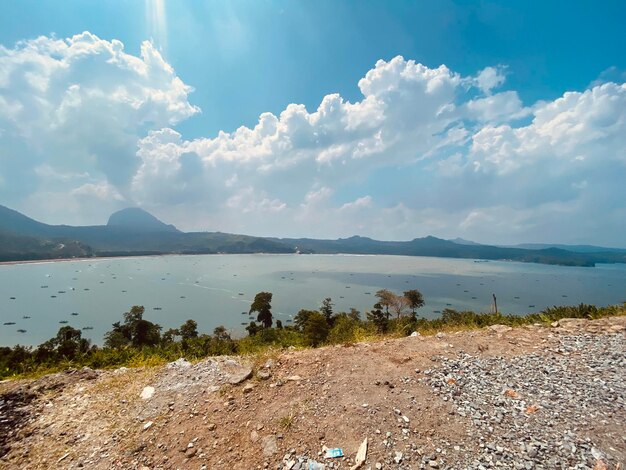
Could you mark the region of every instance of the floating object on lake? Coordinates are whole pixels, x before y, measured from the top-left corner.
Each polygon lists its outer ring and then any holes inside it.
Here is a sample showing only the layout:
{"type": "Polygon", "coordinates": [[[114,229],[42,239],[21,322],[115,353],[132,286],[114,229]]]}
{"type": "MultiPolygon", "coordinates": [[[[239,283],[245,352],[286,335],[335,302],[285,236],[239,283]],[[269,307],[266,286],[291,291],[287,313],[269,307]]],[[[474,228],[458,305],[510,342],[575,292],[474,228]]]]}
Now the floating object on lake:
{"type": "Polygon", "coordinates": [[[477,299],[478,298],[474,296],[470,297],[473,299],[477,299]]]}
{"type": "Polygon", "coordinates": [[[25,333],[28,331],[24,329],[18,329],[17,332],[21,333],[25,333]]]}
{"type": "Polygon", "coordinates": [[[363,294],[367,295],[371,295],[371,292],[366,292],[363,294]]]}
{"type": "Polygon", "coordinates": [[[57,298],[57,296],[56,295],[52,295],[49,297],[53,298],[57,298]]]}
{"type": "Polygon", "coordinates": [[[462,291],[466,293],[470,291],[468,290],[464,290],[465,291],[462,291]]]}
{"type": "Polygon", "coordinates": [[[73,316],[77,316],[80,314],[77,312],[72,312],[71,315],[73,316]]]}
{"type": "Polygon", "coordinates": [[[162,310],[162,307],[153,307],[153,310],[162,310]]]}
{"type": "Polygon", "coordinates": [[[290,319],[285,320],[286,323],[290,323],[294,320],[290,319]]]}
{"type": "Polygon", "coordinates": [[[244,295],[244,293],[240,293],[237,295],[242,296],[244,295]]]}
{"type": "Polygon", "coordinates": [[[42,285],[41,288],[48,288],[48,286],[46,285],[42,285]]]}
{"type": "Polygon", "coordinates": [[[29,319],[32,317],[25,315],[21,318],[25,319],[29,319]]]}
{"type": "Polygon", "coordinates": [[[449,303],[446,303],[446,306],[450,306],[453,304],[449,303]]]}
{"type": "Polygon", "coordinates": [[[67,324],[68,322],[67,320],[63,320],[58,322],[61,324],[67,324]]]}
{"type": "Polygon", "coordinates": [[[123,293],[124,293],[128,292],[125,290],[120,291],[123,293]]]}
{"type": "Polygon", "coordinates": [[[245,322],[241,322],[241,325],[246,325],[249,323],[245,322]]]}
{"type": "Polygon", "coordinates": [[[536,306],[534,305],[529,305],[529,308],[533,308],[536,306]]]}
{"type": "Polygon", "coordinates": [[[433,313],[439,314],[442,312],[439,310],[434,310],[433,313]]]}
{"type": "Polygon", "coordinates": [[[345,298],[343,297],[345,296],[340,296],[341,299],[345,298]]]}
{"type": "Polygon", "coordinates": [[[345,288],[350,288],[350,286],[345,286],[345,288]]]}
{"type": "Polygon", "coordinates": [[[248,312],[242,311],[241,314],[248,314],[248,312]]]}
{"type": "Polygon", "coordinates": [[[15,300],[17,298],[15,297],[10,297],[11,300],[15,300]]]}
{"type": "Polygon", "coordinates": [[[187,297],[185,296],[180,296],[181,299],[185,299],[187,297]]]}
{"type": "Polygon", "coordinates": [[[62,290],[58,291],[59,295],[60,294],[66,293],[66,291],[62,290]]]}
{"type": "Polygon", "coordinates": [[[514,299],[520,299],[520,297],[519,296],[515,296],[514,299]]]}
{"type": "Polygon", "coordinates": [[[563,298],[569,297],[566,295],[562,295],[563,298]]]}
{"type": "Polygon", "coordinates": [[[93,327],[91,326],[86,326],[88,327],[83,327],[82,330],[93,330],[93,327]]]}
{"type": "Polygon", "coordinates": [[[103,284],[104,284],[104,281],[101,281],[98,283],[103,284]]]}
{"type": "Polygon", "coordinates": [[[91,289],[87,288],[84,288],[84,291],[88,291],[91,289]]]}
{"type": "Polygon", "coordinates": [[[16,323],[14,322],[5,322],[4,325],[13,325],[16,323]]]}

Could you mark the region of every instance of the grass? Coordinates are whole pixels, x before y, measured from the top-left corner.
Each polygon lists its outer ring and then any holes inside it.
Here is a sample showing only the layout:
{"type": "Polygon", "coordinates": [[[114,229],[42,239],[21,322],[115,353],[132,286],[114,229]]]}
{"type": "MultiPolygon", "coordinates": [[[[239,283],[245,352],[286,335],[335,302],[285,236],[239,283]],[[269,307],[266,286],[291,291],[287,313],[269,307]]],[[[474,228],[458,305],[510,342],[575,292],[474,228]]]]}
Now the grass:
{"type": "MultiPolygon", "coordinates": [[[[255,335],[219,343],[206,335],[197,338],[197,344],[191,339],[185,349],[178,343],[146,348],[98,349],[79,355],[71,361],[54,356],[46,361],[38,362],[34,352],[22,347],[0,348],[0,379],[35,378],[65,369],[87,367],[102,369],[118,368],[122,366],[136,368],[154,368],[182,357],[194,362],[213,355],[243,355],[258,369],[269,359],[277,360],[279,353],[287,348],[305,349],[310,342],[305,333],[290,327],[281,329],[272,328],[259,331],[255,335]],[[216,348],[208,349],[201,347],[207,344],[207,338],[217,344],[216,348]]],[[[405,337],[415,331],[425,336],[438,333],[477,329],[499,324],[515,327],[531,324],[541,324],[546,325],[564,318],[577,318],[592,319],[626,315],[626,303],[604,307],[582,304],[574,306],[557,306],[524,316],[466,311],[444,310],[441,316],[435,319],[415,318],[408,316],[388,320],[385,331],[381,331],[372,322],[337,315],[332,326],[326,332],[325,340],[321,342],[320,346],[336,344],[351,345],[361,342],[374,342],[389,338],[405,337]]]]}

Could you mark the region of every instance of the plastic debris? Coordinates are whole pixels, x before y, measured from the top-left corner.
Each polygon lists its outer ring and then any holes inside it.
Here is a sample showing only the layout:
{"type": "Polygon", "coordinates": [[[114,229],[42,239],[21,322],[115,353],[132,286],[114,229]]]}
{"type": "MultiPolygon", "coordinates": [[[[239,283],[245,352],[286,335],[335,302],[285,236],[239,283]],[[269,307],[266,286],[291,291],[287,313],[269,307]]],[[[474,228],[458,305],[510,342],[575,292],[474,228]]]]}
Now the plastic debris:
{"type": "Polygon", "coordinates": [[[325,458],[334,458],[343,457],[344,455],[343,450],[340,448],[326,448],[325,451],[325,458]]]}

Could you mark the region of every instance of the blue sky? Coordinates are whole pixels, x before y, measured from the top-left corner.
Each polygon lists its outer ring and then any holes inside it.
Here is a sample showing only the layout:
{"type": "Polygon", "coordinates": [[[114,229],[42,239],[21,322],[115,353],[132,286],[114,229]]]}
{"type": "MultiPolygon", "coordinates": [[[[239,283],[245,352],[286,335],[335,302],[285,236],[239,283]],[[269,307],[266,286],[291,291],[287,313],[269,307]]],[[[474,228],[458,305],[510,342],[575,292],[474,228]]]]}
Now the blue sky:
{"type": "Polygon", "coordinates": [[[357,234],[389,239],[408,239],[420,236],[462,237],[490,243],[543,242],[596,243],[625,246],[626,191],[622,182],[626,174],[626,35],[623,30],[626,8],[624,2],[533,2],[233,1],[229,2],[93,1],[20,1],[0,6],[0,202],[51,223],[103,224],[111,211],[136,204],[185,229],[229,231],[261,235],[335,237],[357,234]]]}

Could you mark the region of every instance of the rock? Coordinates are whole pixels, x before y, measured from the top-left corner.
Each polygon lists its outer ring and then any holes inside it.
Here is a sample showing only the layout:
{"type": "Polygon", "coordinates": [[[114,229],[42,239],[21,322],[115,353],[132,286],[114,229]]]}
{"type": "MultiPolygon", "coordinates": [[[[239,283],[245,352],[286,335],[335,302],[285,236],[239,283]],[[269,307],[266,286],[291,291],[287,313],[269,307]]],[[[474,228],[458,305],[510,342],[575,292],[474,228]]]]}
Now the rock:
{"type": "Polygon", "coordinates": [[[180,358],[175,361],[171,362],[166,365],[166,368],[171,369],[180,369],[178,368],[185,369],[191,367],[192,364],[184,358],[180,358]]]}
{"type": "Polygon", "coordinates": [[[145,431],[152,427],[153,423],[152,421],[150,421],[146,422],[143,426],[143,430],[145,431]]]}
{"type": "Polygon", "coordinates": [[[251,442],[255,443],[258,442],[259,438],[259,435],[257,431],[256,430],[252,430],[250,434],[250,438],[251,442]]]}
{"type": "Polygon", "coordinates": [[[556,328],[560,326],[559,322],[557,321],[555,321],[551,323],[551,327],[556,328]]]}
{"type": "Polygon", "coordinates": [[[210,423],[207,428],[210,431],[214,431],[216,428],[216,424],[214,423],[210,423]]]}
{"type": "Polygon", "coordinates": [[[501,334],[512,330],[512,327],[506,325],[496,324],[488,327],[489,330],[499,334],[501,334]]]}
{"type": "Polygon", "coordinates": [[[262,444],[262,448],[264,456],[270,456],[276,453],[278,449],[276,438],[272,435],[264,436],[261,443],[262,444]]]}
{"type": "Polygon", "coordinates": [[[361,444],[357,452],[355,459],[355,463],[351,468],[350,470],[356,470],[362,466],[366,459],[367,454],[368,440],[366,437],[363,442],[361,444]]]}
{"type": "Polygon", "coordinates": [[[401,452],[396,451],[395,454],[394,458],[394,462],[397,464],[401,463],[403,459],[403,453],[401,452]]]}
{"type": "Polygon", "coordinates": [[[261,380],[267,380],[272,377],[270,376],[272,375],[270,371],[266,370],[258,370],[256,374],[257,378],[261,380]]]}
{"type": "Polygon", "coordinates": [[[241,370],[230,375],[228,382],[233,385],[239,384],[252,377],[253,371],[251,367],[243,367],[241,370]]]}
{"type": "Polygon", "coordinates": [[[438,469],[439,467],[439,465],[437,461],[435,460],[430,460],[428,463],[429,467],[434,469],[438,469]]]}
{"type": "Polygon", "coordinates": [[[145,386],[140,395],[141,398],[145,400],[150,399],[154,395],[155,391],[154,387],[150,386],[145,386]]]}
{"type": "Polygon", "coordinates": [[[252,392],[254,388],[254,385],[250,384],[246,384],[243,388],[243,393],[246,394],[252,392]]]}
{"type": "Polygon", "coordinates": [[[419,332],[415,331],[411,333],[410,336],[413,337],[417,337],[422,335],[419,332]]]}
{"type": "Polygon", "coordinates": [[[190,447],[185,450],[185,455],[187,458],[191,458],[196,455],[197,450],[195,447],[190,447]]]}
{"type": "Polygon", "coordinates": [[[294,376],[290,376],[285,380],[290,381],[299,381],[303,379],[298,375],[292,375],[294,376]]]}
{"type": "Polygon", "coordinates": [[[438,332],[435,336],[437,337],[435,338],[441,339],[445,337],[446,336],[445,333],[442,332],[438,332]]]}

